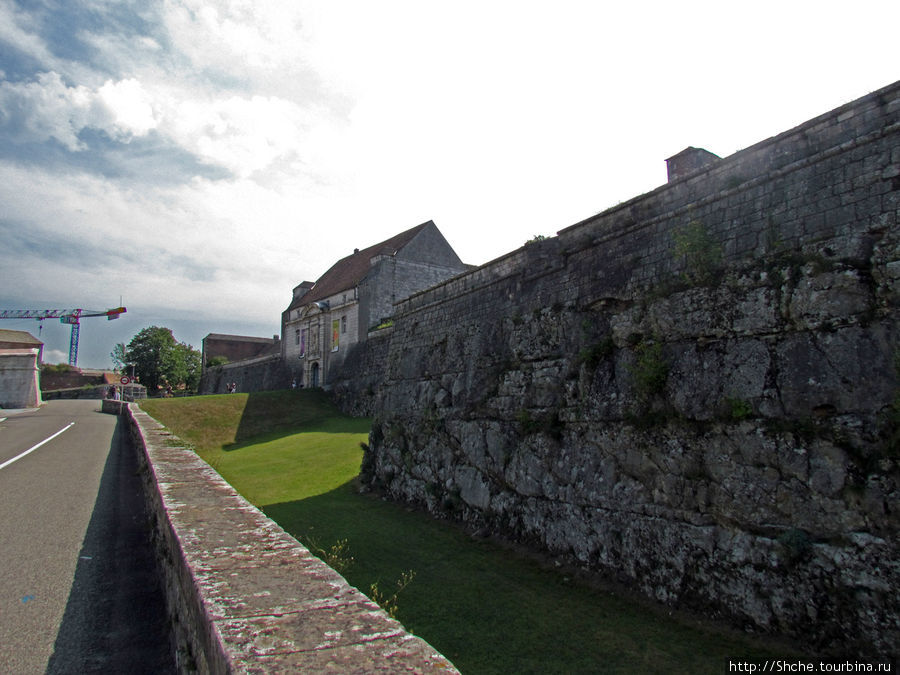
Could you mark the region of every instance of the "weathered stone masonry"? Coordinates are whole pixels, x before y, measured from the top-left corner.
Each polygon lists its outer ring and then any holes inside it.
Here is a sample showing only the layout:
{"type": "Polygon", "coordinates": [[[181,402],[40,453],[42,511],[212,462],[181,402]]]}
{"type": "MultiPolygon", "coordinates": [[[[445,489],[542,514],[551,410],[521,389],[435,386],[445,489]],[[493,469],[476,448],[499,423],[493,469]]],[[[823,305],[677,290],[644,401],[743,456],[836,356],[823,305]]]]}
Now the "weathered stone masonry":
{"type": "Polygon", "coordinates": [[[626,580],[662,602],[698,607],[754,628],[793,635],[819,653],[897,656],[900,619],[898,420],[898,279],[900,275],[900,89],[897,83],[702,169],[400,303],[391,334],[360,347],[334,391],[341,404],[376,418],[362,468],[364,480],[395,498],[527,542],[626,580]]]}

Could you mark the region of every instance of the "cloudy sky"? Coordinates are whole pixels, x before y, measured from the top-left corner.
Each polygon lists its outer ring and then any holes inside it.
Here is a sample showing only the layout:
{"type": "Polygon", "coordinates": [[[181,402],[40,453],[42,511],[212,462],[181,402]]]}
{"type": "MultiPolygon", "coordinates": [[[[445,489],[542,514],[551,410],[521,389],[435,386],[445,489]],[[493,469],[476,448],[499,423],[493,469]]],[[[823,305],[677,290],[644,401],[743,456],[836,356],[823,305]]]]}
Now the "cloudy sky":
{"type": "MultiPolygon", "coordinates": [[[[665,159],[691,144],[726,156],[900,78],[900,2],[873,2],[642,2],[355,0],[0,0],[0,309],[107,308],[125,304],[129,312],[114,323],[89,318],[82,323],[79,366],[106,367],[112,347],[152,324],[171,327],[177,339],[197,346],[208,332],[272,336],[297,282],[316,279],[338,258],[432,218],[465,261],[479,265],[512,250],[536,234],[549,234],[665,182],[665,159]]],[[[40,334],[48,362],[66,361],[69,327],[47,320],[40,334]]],[[[2,321],[0,327],[38,332],[38,322],[2,321]]]]}

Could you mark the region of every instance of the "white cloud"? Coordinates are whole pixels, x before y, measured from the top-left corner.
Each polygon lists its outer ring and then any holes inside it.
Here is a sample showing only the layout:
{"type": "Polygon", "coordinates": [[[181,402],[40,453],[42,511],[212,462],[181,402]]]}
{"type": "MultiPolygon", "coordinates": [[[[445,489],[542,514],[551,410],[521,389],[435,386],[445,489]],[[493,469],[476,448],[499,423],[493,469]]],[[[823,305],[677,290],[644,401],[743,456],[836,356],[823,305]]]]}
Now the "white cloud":
{"type": "Polygon", "coordinates": [[[7,124],[19,125],[15,139],[39,142],[53,139],[72,152],[87,150],[87,146],[78,136],[86,127],[104,131],[112,138],[127,142],[132,136],[144,136],[157,125],[150,98],[137,81],[132,79],[116,82],[108,81],[95,91],[83,86],[67,86],[57,72],[38,73],[35,81],[18,83],[0,82],[0,109],[7,124]]]}
{"type": "Polygon", "coordinates": [[[67,86],[58,73],[39,73],[35,81],[24,83],[0,82],[0,109],[5,111],[6,122],[21,125],[14,136],[19,140],[42,141],[53,139],[72,152],[88,150],[87,146],[78,136],[86,127],[101,130],[113,139],[124,143],[157,130],[179,147],[195,155],[204,162],[225,168],[236,175],[245,177],[265,169],[276,162],[295,159],[302,153],[311,126],[321,129],[328,126],[327,117],[320,112],[281,98],[260,96],[204,98],[170,87],[148,88],[134,78],[106,82],[96,90],[81,86],[67,86]]]}
{"type": "Polygon", "coordinates": [[[221,87],[237,81],[272,94],[278,91],[299,93],[309,84],[305,56],[309,32],[306,19],[306,10],[301,3],[286,3],[279,0],[258,0],[251,2],[244,0],[164,0],[162,19],[174,50],[182,57],[187,59],[195,73],[206,73],[217,79],[221,87]]]}
{"type": "Polygon", "coordinates": [[[54,59],[41,37],[36,33],[37,28],[29,14],[17,10],[11,0],[0,0],[0,41],[11,46],[16,50],[43,63],[48,63],[54,59]]]}
{"type": "Polygon", "coordinates": [[[301,148],[306,126],[309,122],[307,111],[292,102],[280,98],[256,96],[246,97],[231,96],[223,99],[202,100],[185,98],[173,101],[161,130],[183,147],[198,155],[206,161],[227,168],[236,175],[247,176],[264,169],[279,159],[296,155],[301,148]]]}
{"type": "Polygon", "coordinates": [[[0,110],[5,121],[21,124],[18,135],[22,140],[39,141],[54,139],[72,152],[84,148],[77,135],[86,125],[91,113],[92,95],[86,87],[66,87],[58,73],[40,73],[35,81],[26,83],[0,82],[0,110]]]}
{"type": "Polygon", "coordinates": [[[108,81],[97,91],[97,96],[108,111],[112,119],[112,126],[118,138],[128,138],[132,136],[143,136],[158,125],[157,114],[154,109],[152,100],[149,94],[136,79],[130,78],[116,82],[108,81]]]}
{"type": "Polygon", "coordinates": [[[68,363],[68,353],[57,349],[52,349],[48,350],[44,350],[42,354],[42,362],[51,364],[68,363]]]}
{"type": "Polygon", "coordinates": [[[280,195],[248,181],[218,182],[199,179],[187,184],[168,188],[130,187],[105,178],[69,171],[60,176],[41,169],[0,165],[0,194],[5,206],[4,220],[11,224],[7,232],[21,231],[0,254],[0,269],[17,270],[17,284],[32,297],[53,298],[55,303],[77,306],[89,302],[114,304],[120,294],[136,305],[168,307],[172,311],[207,316],[231,316],[239,307],[241,320],[276,321],[305,268],[323,272],[336,252],[320,253],[321,237],[304,236],[313,229],[304,226],[299,216],[301,195],[290,192],[280,195]]]}

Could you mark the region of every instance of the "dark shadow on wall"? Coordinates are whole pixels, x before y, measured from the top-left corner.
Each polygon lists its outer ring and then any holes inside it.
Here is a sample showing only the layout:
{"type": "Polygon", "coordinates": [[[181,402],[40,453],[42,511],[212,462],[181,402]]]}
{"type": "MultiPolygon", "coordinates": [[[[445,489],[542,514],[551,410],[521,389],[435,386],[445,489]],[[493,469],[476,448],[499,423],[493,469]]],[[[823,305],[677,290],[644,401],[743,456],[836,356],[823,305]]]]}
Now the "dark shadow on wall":
{"type": "Polygon", "coordinates": [[[268,357],[254,358],[247,361],[237,361],[220,366],[207,367],[202,371],[199,389],[200,394],[228,393],[230,383],[234,383],[238,391],[272,391],[289,387],[291,383],[291,375],[279,355],[273,355],[268,357]]]}
{"type": "Polygon", "coordinates": [[[79,556],[73,583],[46,673],[144,673],[163,674],[176,672],[164,597],[151,537],[151,527],[145,503],[136,453],[129,441],[126,426],[119,417],[101,480],[95,504],[79,556]]]}

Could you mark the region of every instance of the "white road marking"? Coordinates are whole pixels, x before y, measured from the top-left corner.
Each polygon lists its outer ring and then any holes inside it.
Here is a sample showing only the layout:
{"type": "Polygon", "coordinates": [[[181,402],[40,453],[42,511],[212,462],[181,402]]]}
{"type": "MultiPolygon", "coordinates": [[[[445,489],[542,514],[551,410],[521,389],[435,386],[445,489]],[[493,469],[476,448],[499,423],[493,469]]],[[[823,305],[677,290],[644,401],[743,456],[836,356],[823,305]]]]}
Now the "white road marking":
{"type": "Polygon", "coordinates": [[[20,459],[26,456],[43,445],[57,437],[76,423],[70,422],[67,426],[61,429],[52,435],[23,452],[17,456],[10,459],[0,465],[0,470],[20,459]]]}

